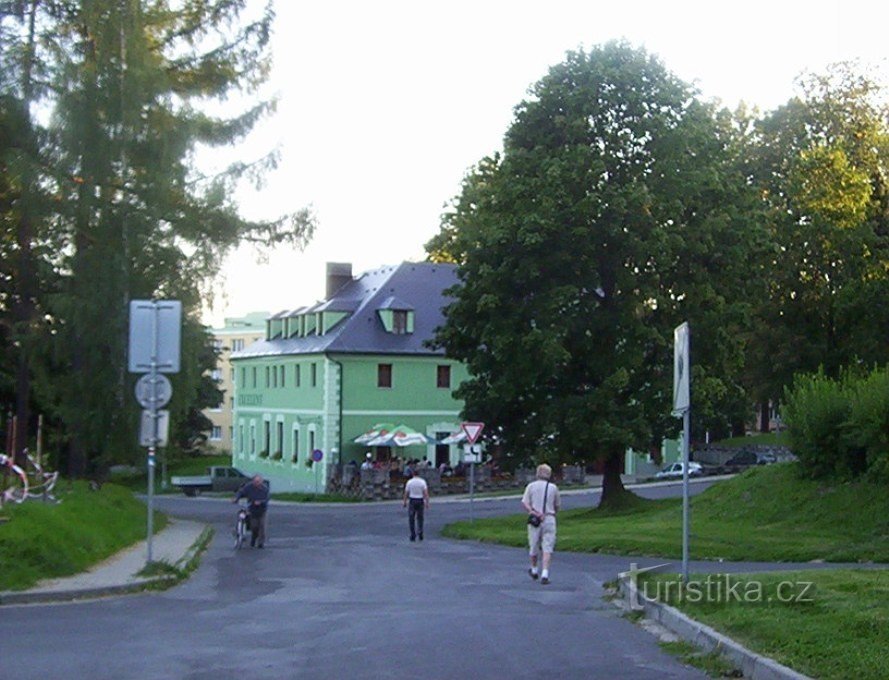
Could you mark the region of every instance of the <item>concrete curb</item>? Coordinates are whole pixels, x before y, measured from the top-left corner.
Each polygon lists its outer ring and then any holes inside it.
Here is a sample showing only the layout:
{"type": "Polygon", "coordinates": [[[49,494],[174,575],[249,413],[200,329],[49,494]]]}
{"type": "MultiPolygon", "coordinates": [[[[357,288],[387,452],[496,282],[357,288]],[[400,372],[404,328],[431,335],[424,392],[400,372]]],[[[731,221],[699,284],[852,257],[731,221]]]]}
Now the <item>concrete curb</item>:
{"type": "Polygon", "coordinates": [[[639,606],[631,601],[631,594],[633,590],[628,583],[629,577],[619,578],[619,591],[623,599],[621,605],[629,611],[642,611],[645,617],[659,624],[700,649],[708,653],[715,653],[725,658],[741,671],[745,677],[754,680],[814,680],[809,677],[779,663],[771,658],[758,654],[725,635],[706,625],[691,618],[674,607],[639,597],[639,606]]]}
{"type": "Polygon", "coordinates": [[[62,587],[46,589],[37,588],[23,591],[0,591],[0,606],[58,603],[143,592],[149,589],[166,589],[185,579],[198,566],[200,555],[212,539],[213,529],[207,525],[181,558],[172,565],[179,574],[163,574],[149,577],[129,576],[121,582],[92,587],[62,587]]]}

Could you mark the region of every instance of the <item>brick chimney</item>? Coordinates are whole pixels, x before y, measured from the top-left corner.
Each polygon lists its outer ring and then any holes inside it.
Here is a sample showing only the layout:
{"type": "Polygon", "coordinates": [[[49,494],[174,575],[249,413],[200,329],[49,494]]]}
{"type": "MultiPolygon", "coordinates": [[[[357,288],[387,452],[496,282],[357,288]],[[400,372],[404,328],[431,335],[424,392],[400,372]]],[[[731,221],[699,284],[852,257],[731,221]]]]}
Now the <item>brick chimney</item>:
{"type": "Polygon", "coordinates": [[[328,262],[326,265],[326,299],[333,297],[343,286],[352,281],[352,267],[351,263],[340,263],[328,262]]]}

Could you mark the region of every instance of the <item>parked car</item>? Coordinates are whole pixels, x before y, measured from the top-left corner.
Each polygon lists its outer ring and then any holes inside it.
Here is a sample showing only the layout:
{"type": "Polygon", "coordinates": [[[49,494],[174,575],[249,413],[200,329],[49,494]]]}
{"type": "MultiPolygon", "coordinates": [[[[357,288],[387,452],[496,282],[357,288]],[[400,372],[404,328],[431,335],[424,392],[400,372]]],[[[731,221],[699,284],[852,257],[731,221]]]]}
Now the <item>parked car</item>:
{"type": "Polygon", "coordinates": [[[191,476],[175,477],[171,478],[171,484],[178,487],[188,496],[194,496],[204,491],[236,491],[251,479],[235,467],[224,466],[209,466],[207,470],[207,476],[191,476]]]}
{"type": "MultiPolygon", "coordinates": [[[[674,479],[683,477],[683,462],[676,462],[666,466],[660,471],[655,474],[655,478],[660,479],[674,479]]],[[[703,466],[699,463],[690,460],[688,473],[690,477],[697,477],[704,474],[703,466]]]]}
{"type": "Polygon", "coordinates": [[[733,473],[742,471],[753,466],[771,464],[777,462],[777,457],[771,453],[762,453],[751,451],[740,451],[724,463],[721,467],[721,472],[726,473],[733,473]]]}

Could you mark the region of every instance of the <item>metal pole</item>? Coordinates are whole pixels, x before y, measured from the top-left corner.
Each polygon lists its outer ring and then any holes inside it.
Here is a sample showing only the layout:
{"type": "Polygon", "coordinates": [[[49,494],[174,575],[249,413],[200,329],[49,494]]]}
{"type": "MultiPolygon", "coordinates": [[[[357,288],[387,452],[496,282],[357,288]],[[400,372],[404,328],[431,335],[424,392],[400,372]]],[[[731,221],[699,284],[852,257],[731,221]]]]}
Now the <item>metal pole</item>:
{"type": "Polygon", "coordinates": [[[156,464],[155,457],[156,446],[158,441],[157,387],[157,367],[159,311],[157,301],[153,302],[151,360],[150,380],[151,390],[150,406],[151,434],[150,445],[148,449],[148,496],[147,535],[147,563],[151,563],[153,559],[152,550],[153,528],[153,503],[155,468],[156,464]]]}
{"type": "MultiPolygon", "coordinates": [[[[474,523],[474,468],[475,464],[474,459],[474,453],[470,455],[473,456],[470,463],[470,521],[474,523]]],[[[471,452],[471,446],[470,449],[471,452]]]]}
{"type": "Polygon", "coordinates": [[[690,432],[690,408],[687,408],[683,415],[683,438],[682,449],[683,471],[683,499],[682,506],[683,514],[682,557],[682,576],[685,583],[689,581],[688,565],[689,557],[689,528],[690,519],[689,488],[689,454],[690,432]]]}

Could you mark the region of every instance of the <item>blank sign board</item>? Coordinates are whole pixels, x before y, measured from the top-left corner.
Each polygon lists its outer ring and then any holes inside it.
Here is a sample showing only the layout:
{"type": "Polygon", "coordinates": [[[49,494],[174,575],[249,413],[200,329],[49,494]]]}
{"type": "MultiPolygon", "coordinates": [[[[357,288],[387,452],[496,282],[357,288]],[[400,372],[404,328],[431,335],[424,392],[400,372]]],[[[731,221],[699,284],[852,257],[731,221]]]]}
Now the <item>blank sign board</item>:
{"type": "Polygon", "coordinates": [[[153,369],[160,373],[177,373],[180,369],[181,318],[182,314],[181,302],[176,300],[132,300],[130,305],[129,346],[128,369],[130,373],[148,373],[153,369]]]}

